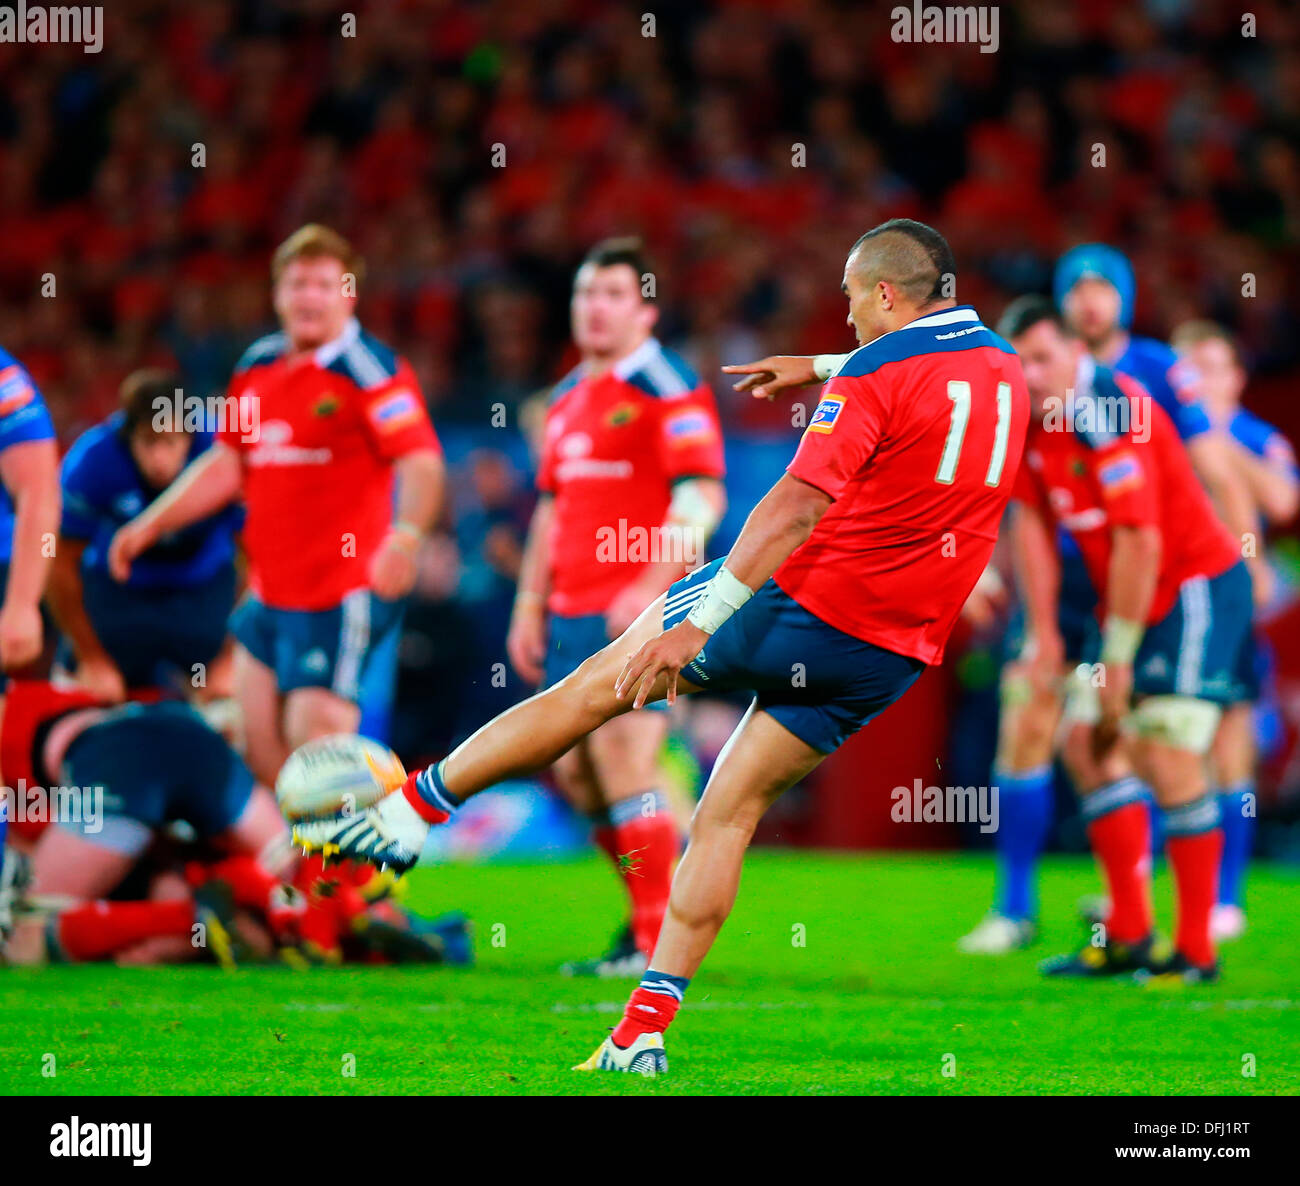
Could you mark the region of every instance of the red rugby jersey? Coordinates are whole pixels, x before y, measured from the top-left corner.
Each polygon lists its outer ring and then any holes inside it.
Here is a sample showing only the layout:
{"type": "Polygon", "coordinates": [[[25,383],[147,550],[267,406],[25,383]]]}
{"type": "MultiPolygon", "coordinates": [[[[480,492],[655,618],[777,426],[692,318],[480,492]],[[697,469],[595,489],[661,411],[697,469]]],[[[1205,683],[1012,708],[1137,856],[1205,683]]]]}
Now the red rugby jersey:
{"type": "MultiPolygon", "coordinates": [[[[34,751],[35,739],[40,728],[45,722],[70,710],[102,706],[100,699],[78,685],[56,686],[47,680],[10,680],[0,699],[0,784],[18,795],[21,783],[26,788],[45,787],[45,778],[37,772],[34,751]]],[[[15,834],[34,839],[49,824],[47,803],[44,819],[35,820],[11,811],[10,822],[15,834]]]]}
{"type": "Polygon", "coordinates": [[[810,612],[847,634],[930,664],[938,664],[957,616],[989,559],[1020,461],[1028,418],[1028,396],[1018,358],[1007,343],[982,324],[971,306],[959,306],[922,317],[856,350],[826,385],[787,472],[827,493],[835,500],[807,539],[773,574],[778,585],[810,612]]]}
{"type": "Polygon", "coordinates": [[[1072,430],[1059,431],[1037,421],[1031,428],[1014,498],[1038,509],[1070,533],[1077,543],[1099,598],[1098,614],[1104,614],[1109,576],[1112,529],[1117,526],[1157,526],[1161,535],[1160,573],[1147,621],[1155,624],[1173,608],[1181,584],[1192,577],[1215,577],[1240,560],[1240,551],[1199,482],[1173,420],[1135,379],[1083,358],[1076,383],[1071,414],[1072,430]],[[1123,420],[1107,420],[1108,409],[1127,407],[1123,420]]]}
{"type": "Polygon", "coordinates": [[[674,482],[692,476],[720,478],[724,475],[723,443],[712,393],[679,356],[651,338],[607,372],[588,378],[579,366],[556,386],[548,409],[538,477],[538,489],[555,497],[550,541],[550,611],[567,616],[604,613],[615,596],[655,559],[673,559],[672,544],[658,531],[665,521],[674,482]]]}
{"type": "Polygon", "coordinates": [[[240,411],[238,424],[226,423],[217,438],[239,452],[243,463],[246,522],[244,534],[252,590],[265,604],[286,610],[319,610],[337,606],[347,594],[368,584],[368,563],[391,523],[394,479],[392,461],[414,450],[440,448],[410,364],[369,334],[353,318],[339,338],[310,353],[288,358],[289,342],[282,332],[256,341],[238,364],[228,392],[240,411]],[[251,422],[255,432],[240,431],[251,422]]]}

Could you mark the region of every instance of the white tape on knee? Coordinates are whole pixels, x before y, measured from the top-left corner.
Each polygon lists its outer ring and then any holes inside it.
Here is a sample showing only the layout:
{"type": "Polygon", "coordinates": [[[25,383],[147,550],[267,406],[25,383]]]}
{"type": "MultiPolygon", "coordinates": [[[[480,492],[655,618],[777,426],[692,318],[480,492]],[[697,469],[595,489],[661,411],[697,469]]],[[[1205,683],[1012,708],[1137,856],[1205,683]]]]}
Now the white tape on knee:
{"type": "Polygon", "coordinates": [[[1216,732],[1222,713],[1220,706],[1212,702],[1182,695],[1161,695],[1144,698],[1135,708],[1131,719],[1139,737],[1199,754],[1208,752],[1216,732]]]}
{"type": "Polygon", "coordinates": [[[1064,712],[1065,719],[1069,722],[1081,725],[1096,725],[1101,719],[1099,690],[1093,681],[1093,666],[1085,663],[1078,666],[1071,674],[1068,681],[1064,712]]]}

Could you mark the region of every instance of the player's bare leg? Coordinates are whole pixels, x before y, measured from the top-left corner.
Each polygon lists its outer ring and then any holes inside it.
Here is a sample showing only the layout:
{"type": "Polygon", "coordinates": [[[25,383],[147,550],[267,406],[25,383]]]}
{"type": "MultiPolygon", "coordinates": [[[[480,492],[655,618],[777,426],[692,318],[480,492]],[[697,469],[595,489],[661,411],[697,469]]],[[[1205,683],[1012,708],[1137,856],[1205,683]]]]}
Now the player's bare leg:
{"type": "Polygon", "coordinates": [[[751,706],[719,758],[692,821],[688,848],[674,877],[668,909],[650,965],[626,1007],[623,1020],[587,1061],[574,1068],[581,1071],[620,1070],[656,1075],[667,1069],[662,1035],[676,1013],[688,983],[708,953],[735,903],[744,856],[760,818],[775,799],[815,768],[826,756],[794,735],[766,713],[751,706]]]}
{"type": "MultiPolygon", "coordinates": [[[[609,720],[632,710],[632,696],[618,698],[614,685],[628,657],[662,632],[664,594],[657,598],[618,639],[584,661],[578,669],[557,684],[502,713],[457,747],[440,765],[441,781],[458,801],[508,778],[530,774],[546,767],[578,741],[609,720]]],[[[654,702],[665,697],[668,682],[661,677],[647,699],[654,702]]],[[[678,692],[692,692],[699,689],[679,678],[678,692]]]]}
{"type": "Polygon", "coordinates": [[[778,797],[813,770],[827,756],[791,733],[767,713],[750,708],[719,758],[691,822],[688,847],[674,877],[668,910],[651,963],[656,970],[687,978],[694,976],[734,905],[744,856],[760,818],[778,797]]]}
{"type": "Polygon", "coordinates": [[[313,739],[339,733],[355,733],[360,723],[361,710],[359,705],[326,688],[308,687],[293,690],[284,697],[283,735],[291,752],[313,739]]]}
{"type": "Polygon", "coordinates": [[[551,773],[560,792],[570,806],[586,818],[603,811],[604,801],[587,746],[587,739],[582,739],[552,764],[551,773]]]}
{"type": "Polygon", "coordinates": [[[291,751],[284,738],[281,725],[282,703],[274,671],[257,659],[243,646],[236,645],[234,659],[234,682],[240,709],[245,747],[245,759],[257,780],[267,786],[273,786],[280,770],[291,751]]]}
{"type": "MultiPolygon", "coordinates": [[[[583,662],[579,668],[557,684],[516,705],[481,727],[440,763],[408,778],[406,785],[357,818],[300,824],[294,834],[305,849],[359,857],[403,871],[416,863],[430,827],[449,818],[452,810],[467,797],[510,778],[534,774],[549,767],[578,741],[606,722],[633,709],[633,692],[620,699],[614,688],[628,658],[662,632],[664,594],[658,597],[619,638],[583,662]]],[[[660,674],[648,690],[648,702],[666,697],[669,679],[660,674]]],[[[679,677],[676,689],[682,693],[697,692],[698,688],[679,677]]]]}

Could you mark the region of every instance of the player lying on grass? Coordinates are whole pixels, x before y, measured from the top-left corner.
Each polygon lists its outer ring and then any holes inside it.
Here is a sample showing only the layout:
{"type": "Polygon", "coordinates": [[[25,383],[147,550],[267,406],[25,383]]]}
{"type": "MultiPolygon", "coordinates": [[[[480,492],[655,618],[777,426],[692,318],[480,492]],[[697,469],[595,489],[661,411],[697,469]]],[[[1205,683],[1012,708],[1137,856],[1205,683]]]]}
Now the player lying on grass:
{"type": "Polygon", "coordinates": [[[1205,982],[1217,979],[1218,967],[1210,929],[1221,843],[1218,804],[1206,781],[1205,760],[1224,706],[1240,696],[1235,668],[1251,618],[1251,581],[1236,543],[1216,515],[1167,414],[1135,381],[1096,362],[1044,298],[1028,297],[1013,303],[1000,325],[1021,357],[1034,409],[1023,468],[1013,494],[1029,551],[1024,566],[1026,611],[1044,681],[1059,671],[1065,648],[1056,626],[1059,569],[1053,529],[1061,526],[1075,537],[1101,599],[1102,638],[1099,664],[1077,690],[1093,698],[1093,710],[1076,716],[1090,726],[1098,758],[1122,747],[1159,803],[1176,892],[1177,926],[1173,955],[1163,959],[1153,954],[1150,827],[1141,786],[1131,775],[1080,789],[1088,834],[1110,890],[1110,909],[1100,941],[1043,967],[1049,973],[1092,975],[1138,970],[1156,973],[1165,982],[1205,982]],[[1076,410],[1073,424],[1061,418],[1068,393],[1076,410]]]}
{"type": "Polygon", "coordinates": [[[644,610],[629,629],[563,680],[491,721],[437,765],[424,769],[364,813],[299,826],[296,835],[306,848],[406,868],[416,863],[431,826],[445,822],[465,798],[500,781],[543,768],[609,719],[653,701],[703,689],[757,691],[755,699],[715,766],[691,825],[689,846],[674,877],[668,909],[650,965],[613,1034],[581,1068],[657,1073],[667,1068],[662,1036],[734,903],[745,849],[766,807],[911,686],[926,664],[940,663],[948,635],[989,557],[1020,459],[1029,403],[1018,361],[1009,346],[948,295],[956,267],[945,239],[923,223],[893,219],[864,234],[847,257],[842,286],[849,303],[848,322],[862,343],[827,384],[787,472],[754,508],[730,554],[676,583],[644,610]]]}
{"type": "Polygon", "coordinates": [[[169,901],[106,902],[102,900],[120,885],[152,843],[155,830],[171,821],[186,820],[200,839],[214,841],[234,856],[252,857],[261,864],[262,909],[294,858],[271,793],[257,786],[242,760],[193,708],[175,701],[107,707],[82,688],[57,688],[43,681],[14,681],[0,704],[0,770],[8,787],[60,788],[60,800],[45,803],[50,825],[41,832],[31,855],[31,879],[27,894],[35,902],[64,903],[50,922],[30,915],[18,924],[5,954],[12,963],[37,962],[48,955],[75,960],[103,958],[167,936],[189,939],[196,922],[204,923],[209,953],[224,963],[232,957],[229,927],[233,902],[220,888],[169,901]]]}
{"type": "Polygon", "coordinates": [[[371,869],[321,871],[320,861],[297,861],[272,795],[256,783],[238,755],[193,709],[175,701],[107,707],[82,688],[57,688],[42,681],[15,681],[0,702],[0,766],[9,785],[46,795],[40,828],[31,827],[32,803],[23,813],[23,834],[36,836],[20,906],[28,909],[4,955],[10,963],[111,959],[131,964],[173,962],[208,955],[229,968],[241,955],[280,956],[294,965],[380,959],[390,962],[470,962],[467,920],[457,914],[426,921],[392,901],[393,880],[371,869]],[[166,826],[187,824],[193,839],[181,845],[166,826]],[[194,941],[201,922],[204,942],[194,941]]]}

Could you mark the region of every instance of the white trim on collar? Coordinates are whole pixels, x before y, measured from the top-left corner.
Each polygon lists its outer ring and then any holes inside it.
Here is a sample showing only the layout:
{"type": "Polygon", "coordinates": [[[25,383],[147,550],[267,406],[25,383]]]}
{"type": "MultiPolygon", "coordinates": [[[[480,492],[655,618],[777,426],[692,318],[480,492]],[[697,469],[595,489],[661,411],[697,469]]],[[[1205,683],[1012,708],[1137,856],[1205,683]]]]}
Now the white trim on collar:
{"type": "Polygon", "coordinates": [[[959,306],[954,308],[937,312],[917,319],[900,328],[911,328],[946,325],[967,322],[975,322],[979,320],[978,313],[970,306],[959,306]]]}
{"type": "Polygon", "coordinates": [[[335,338],[317,348],[314,354],[314,360],[321,368],[327,367],[351,346],[359,338],[361,331],[359,320],[354,316],[348,320],[340,334],[335,338]]]}
{"type": "Polygon", "coordinates": [[[624,379],[641,369],[655,356],[660,352],[660,343],[656,337],[651,336],[630,353],[619,360],[610,368],[612,373],[619,379],[624,379]]]}

